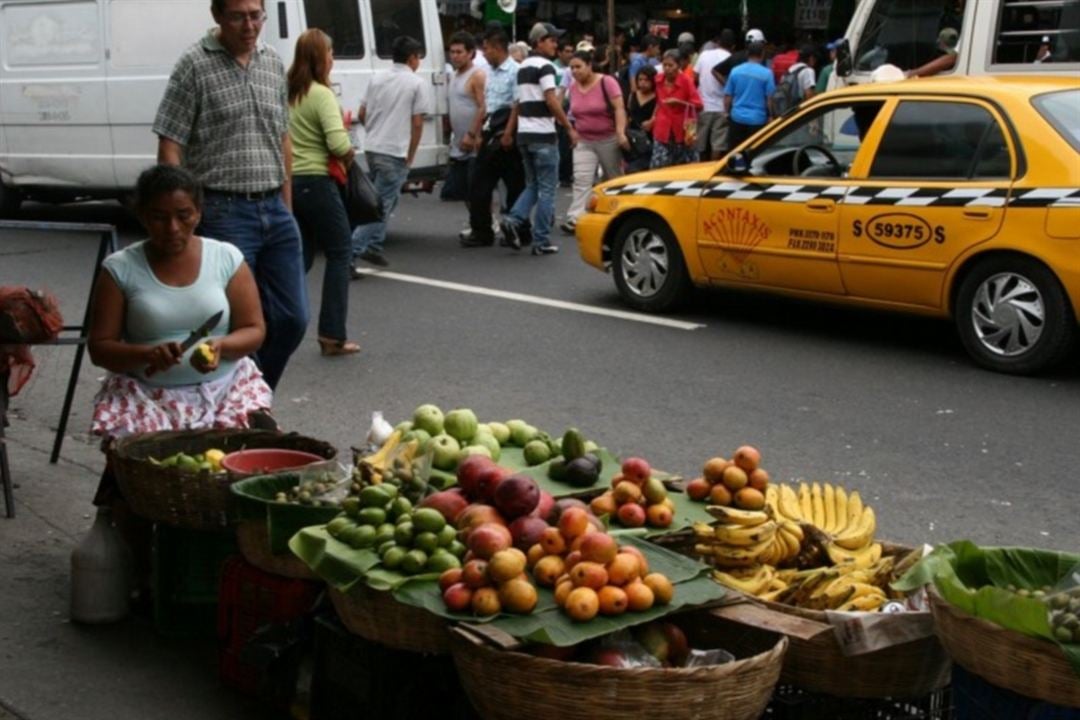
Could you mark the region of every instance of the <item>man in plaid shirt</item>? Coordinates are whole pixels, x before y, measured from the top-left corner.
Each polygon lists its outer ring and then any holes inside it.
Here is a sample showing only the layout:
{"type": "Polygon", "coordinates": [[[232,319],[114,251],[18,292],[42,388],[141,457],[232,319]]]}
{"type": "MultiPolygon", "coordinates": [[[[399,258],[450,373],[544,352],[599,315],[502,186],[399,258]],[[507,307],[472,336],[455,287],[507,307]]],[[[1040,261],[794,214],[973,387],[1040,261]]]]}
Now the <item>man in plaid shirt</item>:
{"type": "Polygon", "coordinates": [[[161,163],[186,166],[199,178],[207,192],[198,234],[232,243],[240,249],[256,277],[267,328],[265,341],[256,357],[268,384],[275,388],[291,355],[302,340],[309,319],[300,234],[291,212],[290,180],[292,151],[288,135],[288,110],[285,69],[277,53],[257,38],[266,19],[263,0],[212,0],[211,11],[218,26],[184,52],[173,69],[152,130],[159,136],[158,159],[161,163]]]}

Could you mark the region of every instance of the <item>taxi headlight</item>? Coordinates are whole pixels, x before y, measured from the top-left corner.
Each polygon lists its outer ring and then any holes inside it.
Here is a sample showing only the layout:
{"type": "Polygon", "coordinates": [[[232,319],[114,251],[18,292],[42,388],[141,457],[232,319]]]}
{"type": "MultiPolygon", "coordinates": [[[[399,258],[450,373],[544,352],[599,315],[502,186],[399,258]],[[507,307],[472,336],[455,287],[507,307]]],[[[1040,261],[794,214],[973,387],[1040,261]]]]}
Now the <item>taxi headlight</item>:
{"type": "Polygon", "coordinates": [[[587,212],[598,212],[599,207],[601,202],[601,196],[597,193],[591,193],[587,203],[587,212]]]}

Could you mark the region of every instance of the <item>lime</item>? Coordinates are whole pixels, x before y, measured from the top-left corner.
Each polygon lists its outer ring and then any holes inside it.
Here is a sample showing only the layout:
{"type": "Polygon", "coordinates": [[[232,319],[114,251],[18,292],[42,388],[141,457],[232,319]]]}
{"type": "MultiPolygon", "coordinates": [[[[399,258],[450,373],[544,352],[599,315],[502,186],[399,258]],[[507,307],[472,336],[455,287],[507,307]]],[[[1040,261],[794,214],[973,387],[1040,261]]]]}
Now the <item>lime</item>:
{"type": "Polygon", "coordinates": [[[409,546],[413,545],[414,527],[412,523],[407,521],[397,525],[394,535],[394,540],[400,545],[405,546],[409,546]]]}
{"type": "Polygon", "coordinates": [[[462,558],[468,550],[463,543],[456,539],[447,546],[446,550],[455,556],[455,557],[462,558]]]}
{"type": "Polygon", "coordinates": [[[360,509],[360,502],[358,497],[347,497],[342,501],[341,506],[344,512],[351,516],[356,516],[360,509]]]}
{"type": "Polygon", "coordinates": [[[366,525],[362,525],[356,527],[357,531],[353,534],[353,538],[350,544],[355,548],[367,548],[374,545],[377,533],[374,527],[366,525]]]}
{"type": "Polygon", "coordinates": [[[339,516],[327,523],[326,528],[327,532],[333,537],[337,538],[341,533],[344,530],[355,525],[350,519],[342,516],[339,516]]]}
{"type": "Polygon", "coordinates": [[[360,526],[351,525],[341,531],[337,538],[341,542],[355,548],[360,547],[360,526]]]}
{"type": "Polygon", "coordinates": [[[383,486],[369,486],[362,489],[359,496],[360,504],[366,508],[381,508],[387,504],[391,499],[389,494],[383,486]]]}
{"type": "Polygon", "coordinates": [[[433,553],[426,563],[425,568],[426,572],[441,573],[447,570],[461,567],[461,564],[457,557],[448,552],[444,549],[440,548],[433,553]]]}
{"type": "Polygon", "coordinates": [[[407,498],[402,496],[396,498],[391,502],[389,514],[396,520],[400,519],[403,516],[409,517],[411,522],[411,514],[413,507],[411,501],[407,498]]]}
{"type": "Polygon", "coordinates": [[[395,569],[402,565],[403,561],[407,555],[407,551],[403,548],[396,546],[390,546],[380,556],[383,566],[389,569],[395,569]]]}
{"type": "Polygon", "coordinates": [[[457,539],[457,530],[451,525],[446,525],[442,530],[436,533],[438,540],[438,545],[444,549],[457,539]]]}
{"type": "Polygon", "coordinates": [[[415,536],[412,546],[430,554],[435,552],[439,547],[439,538],[435,533],[429,532],[422,532],[415,536]]]}
{"type": "Polygon", "coordinates": [[[439,511],[432,508],[421,508],[414,511],[413,516],[413,524],[420,530],[424,532],[439,533],[446,525],[445,517],[439,511]]]}
{"type": "Polygon", "coordinates": [[[406,553],[401,565],[403,572],[410,575],[419,573],[423,570],[428,560],[428,555],[423,550],[415,549],[406,553]]]}
{"type": "Polygon", "coordinates": [[[377,527],[383,525],[387,521],[386,513],[382,508],[374,507],[364,507],[359,511],[358,520],[360,524],[376,526],[377,527]]]}
{"type": "Polygon", "coordinates": [[[378,546],[388,541],[393,541],[395,536],[395,528],[392,524],[387,523],[379,526],[376,530],[376,535],[374,544],[378,546]]]}

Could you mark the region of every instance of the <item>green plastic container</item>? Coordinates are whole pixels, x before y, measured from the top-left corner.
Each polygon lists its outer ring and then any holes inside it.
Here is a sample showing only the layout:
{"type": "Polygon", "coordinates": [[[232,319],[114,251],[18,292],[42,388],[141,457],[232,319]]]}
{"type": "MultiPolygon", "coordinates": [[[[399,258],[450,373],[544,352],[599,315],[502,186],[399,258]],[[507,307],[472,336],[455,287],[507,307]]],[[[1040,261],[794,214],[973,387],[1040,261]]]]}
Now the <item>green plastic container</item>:
{"type": "Polygon", "coordinates": [[[323,525],[341,513],[340,507],[313,506],[279,502],[274,499],[277,494],[296,486],[300,481],[300,473],[288,472],[278,474],[257,476],[238,481],[229,487],[236,499],[235,510],[237,520],[265,522],[268,529],[271,553],[280,554],[289,554],[288,541],[293,535],[304,527],[323,525]]]}

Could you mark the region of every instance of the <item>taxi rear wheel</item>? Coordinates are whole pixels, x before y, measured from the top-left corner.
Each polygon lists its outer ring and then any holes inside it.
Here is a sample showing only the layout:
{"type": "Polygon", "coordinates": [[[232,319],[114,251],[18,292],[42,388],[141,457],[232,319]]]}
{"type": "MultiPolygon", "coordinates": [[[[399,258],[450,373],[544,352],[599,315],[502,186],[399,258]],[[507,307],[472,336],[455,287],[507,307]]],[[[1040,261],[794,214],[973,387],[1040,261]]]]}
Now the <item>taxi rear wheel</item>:
{"type": "Polygon", "coordinates": [[[637,309],[649,312],[662,312],[675,308],[685,299],[690,283],[681,251],[671,231],[663,221],[650,217],[630,218],[619,230],[612,247],[612,270],[616,287],[625,302],[637,309]]]}
{"type": "Polygon", "coordinates": [[[955,316],[960,337],[967,351],[978,364],[995,371],[1016,374],[1031,374],[1054,366],[1064,360],[1071,350],[1076,334],[1076,323],[1066,294],[1054,274],[1038,261],[1022,257],[998,257],[984,260],[965,277],[958,291],[955,316]]]}

